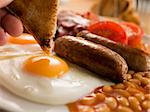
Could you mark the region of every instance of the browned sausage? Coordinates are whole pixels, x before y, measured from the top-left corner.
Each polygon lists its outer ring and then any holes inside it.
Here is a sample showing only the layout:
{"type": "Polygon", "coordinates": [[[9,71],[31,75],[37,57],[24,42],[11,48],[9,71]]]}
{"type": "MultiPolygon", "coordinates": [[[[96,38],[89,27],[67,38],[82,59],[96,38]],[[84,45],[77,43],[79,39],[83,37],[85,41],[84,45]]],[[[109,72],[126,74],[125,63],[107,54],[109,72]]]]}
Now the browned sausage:
{"type": "Polygon", "coordinates": [[[55,43],[55,47],[54,49],[57,55],[58,55],[65,58],[69,61],[79,65],[88,69],[100,75],[101,76],[111,79],[114,81],[118,82],[121,81],[126,78],[126,76],[125,74],[127,73],[128,69],[127,65],[125,61],[120,55],[113,51],[103,46],[95,44],[80,37],[65,36],[57,39],[56,39],[55,43]]]}
{"type": "Polygon", "coordinates": [[[77,36],[83,37],[85,39],[90,41],[104,46],[116,52],[122,56],[126,61],[130,69],[137,71],[146,71],[150,70],[150,55],[147,53],[139,49],[133,48],[126,45],[123,45],[115,42],[103,37],[99,36],[93,34],[88,32],[89,31],[83,31],[77,34],[77,36]]]}

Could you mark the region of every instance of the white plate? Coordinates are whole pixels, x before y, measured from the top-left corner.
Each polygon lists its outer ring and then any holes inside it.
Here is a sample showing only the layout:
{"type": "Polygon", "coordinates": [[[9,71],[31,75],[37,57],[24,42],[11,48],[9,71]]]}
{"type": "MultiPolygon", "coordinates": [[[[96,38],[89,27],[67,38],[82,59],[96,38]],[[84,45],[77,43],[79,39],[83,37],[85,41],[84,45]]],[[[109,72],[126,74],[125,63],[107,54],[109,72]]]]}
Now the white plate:
{"type": "MultiPolygon", "coordinates": [[[[26,100],[14,95],[14,94],[11,93],[1,86],[0,87],[0,108],[13,112],[69,112],[69,111],[67,107],[68,106],[63,106],[59,105],[61,106],[44,105],[31,102],[26,100]]],[[[143,39],[143,40],[145,43],[150,44],[150,36],[146,35],[145,35],[143,39]]],[[[108,84],[107,85],[113,84],[111,82],[101,79],[100,78],[100,83],[103,83],[104,85],[108,84]]]]}
{"type": "Polygon", "coordinates": [[[7,110],[11,112],[68,112],[68,111],[67,107],[63,106],[57,106],[57,107],[55,106],[45,105],[33,103],[24,99],[21,98],[12,94],[8,91],[2,87],[0,87],[0,108],[5,109],[3,110],[7,110]]]}

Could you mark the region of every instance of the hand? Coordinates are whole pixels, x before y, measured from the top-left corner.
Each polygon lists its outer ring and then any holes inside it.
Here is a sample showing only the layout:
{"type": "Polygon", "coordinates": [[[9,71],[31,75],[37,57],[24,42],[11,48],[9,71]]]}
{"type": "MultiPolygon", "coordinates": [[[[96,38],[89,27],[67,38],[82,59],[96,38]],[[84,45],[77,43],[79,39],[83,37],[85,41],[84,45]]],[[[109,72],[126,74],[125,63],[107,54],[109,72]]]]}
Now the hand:
{"type": "Polygon", "coordinates": [[[7,10],[1,9],[3,8],[12,2],[14,0],[0,0],[0,45],[4,45],[7,41],[7,35],[6,35],[7,33],[12,36],[18,36],[22,34],[23,30],[23,26],[20,20],[15,17],[6,11],[7,10]]]}

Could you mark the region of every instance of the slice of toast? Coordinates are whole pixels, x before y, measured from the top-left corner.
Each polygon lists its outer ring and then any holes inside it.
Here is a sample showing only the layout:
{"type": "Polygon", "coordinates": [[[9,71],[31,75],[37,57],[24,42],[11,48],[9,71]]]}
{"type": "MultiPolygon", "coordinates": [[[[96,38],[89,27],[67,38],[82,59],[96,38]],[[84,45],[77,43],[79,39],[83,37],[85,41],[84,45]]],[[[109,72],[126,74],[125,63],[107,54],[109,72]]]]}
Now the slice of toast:
{"type": "Polygon", "coordinates": [[[24,26],[29,33],[31,33],[40,45],[43,50],[47,53],[51,52],[50,51],[51,46],[52,48],[51,42],[54,36],[56,31],[57,17],[58,4],[58,0],[22,0],[14,0],[8,7],[7,5],[7,10],[9,11],[16,16],[22,21],[24,26]]]}

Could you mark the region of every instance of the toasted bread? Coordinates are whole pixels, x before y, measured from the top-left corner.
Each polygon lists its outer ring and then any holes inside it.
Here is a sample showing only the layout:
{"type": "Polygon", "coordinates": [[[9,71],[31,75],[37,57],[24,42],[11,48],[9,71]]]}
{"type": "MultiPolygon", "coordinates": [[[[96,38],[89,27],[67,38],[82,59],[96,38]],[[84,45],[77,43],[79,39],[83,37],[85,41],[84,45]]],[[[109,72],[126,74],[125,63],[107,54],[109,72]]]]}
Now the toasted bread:
{"type": "Polygon", "coordinates": [[[58,0],[22,0],[14,0],[11,4],[7,6],[7,10],[9,11],[16,16],[22,21],[24,26],[29,33],[31,33],[40,45],[43,50],[48,53],[49,53],[51,46],[52,48],[51,42],[53,37],[54,37],[56,30],[57,16],[58,4],[58,0]]]}

